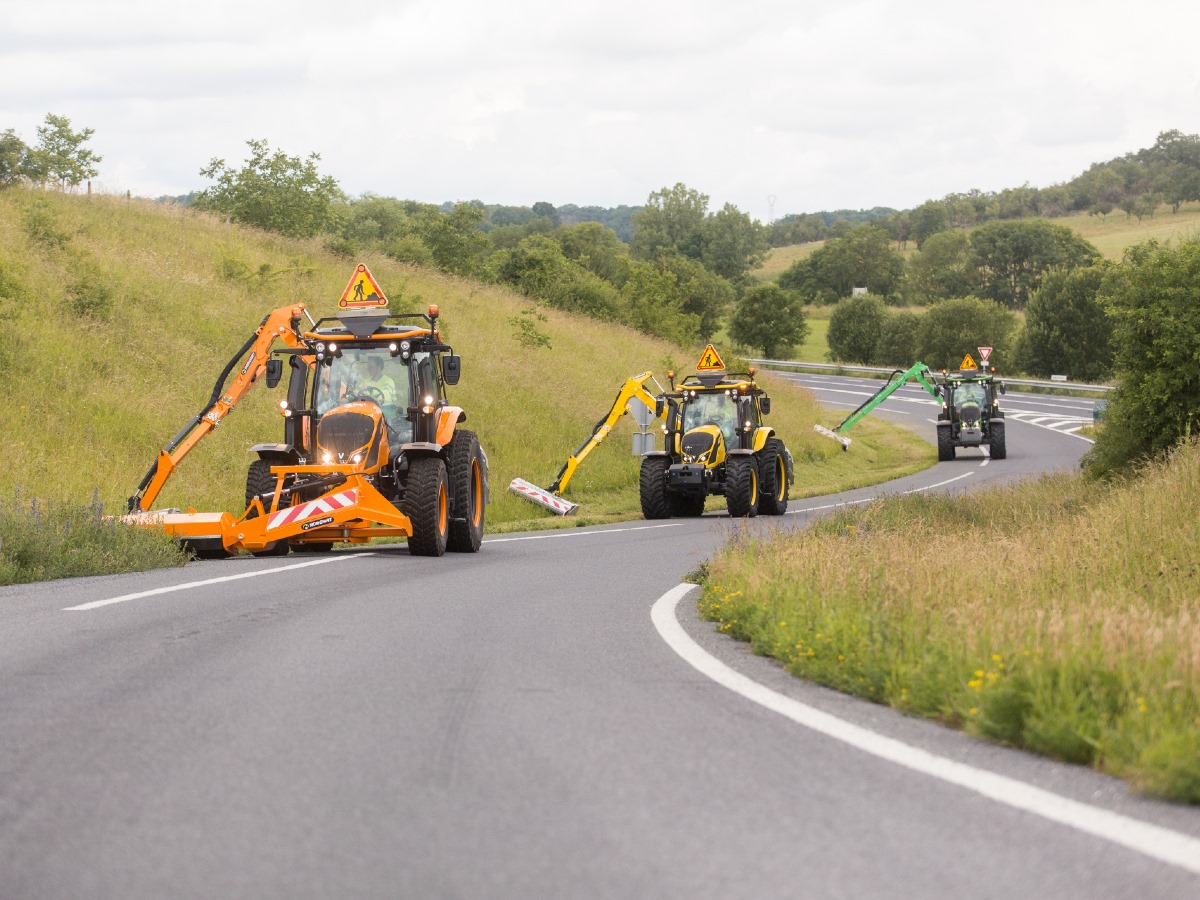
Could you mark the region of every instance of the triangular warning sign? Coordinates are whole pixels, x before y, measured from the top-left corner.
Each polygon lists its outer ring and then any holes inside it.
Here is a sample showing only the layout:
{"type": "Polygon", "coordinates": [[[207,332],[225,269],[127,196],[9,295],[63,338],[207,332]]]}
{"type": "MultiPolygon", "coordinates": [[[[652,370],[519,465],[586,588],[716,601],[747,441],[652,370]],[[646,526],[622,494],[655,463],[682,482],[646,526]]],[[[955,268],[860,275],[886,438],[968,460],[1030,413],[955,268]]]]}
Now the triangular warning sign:
{"type": "Polygon", "coordinates": [[[990,355],[992,351],[992,347],[977,347],[978,351],[983,362],[988,362],[990,355]]]}
{"type": "Polygon", "coordinates": [[[386,307],[388,302],[380,287],[364,264],[359,263],[339,301],[339,307],[344,308],[377,308],[386,307]]]}
{"type": "Polygon", "coordinates": [[[724,370],[725,366],[722,360],[712,344],[708,344],[705,349],[696,367],[698,371],[703,371],[724,370]]]}
{"type": "Polygon", "coordinates": [[[960,370],[974,370],[978,368],[972,356],[968,353],[964,357],[963,361],[960,365],[960,370]]]}

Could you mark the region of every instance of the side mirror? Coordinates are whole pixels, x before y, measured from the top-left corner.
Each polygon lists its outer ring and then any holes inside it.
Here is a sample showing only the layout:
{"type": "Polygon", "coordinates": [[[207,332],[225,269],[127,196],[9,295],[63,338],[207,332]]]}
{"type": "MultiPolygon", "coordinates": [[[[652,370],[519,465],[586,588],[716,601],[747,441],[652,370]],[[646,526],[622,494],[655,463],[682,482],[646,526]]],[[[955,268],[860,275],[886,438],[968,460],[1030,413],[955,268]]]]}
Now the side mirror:
{"type": "Polygon", "coordinates": [[[999,386],[999,391],[1002,395],[1006,393],[1006,386],[1002,381],[999,386]]]}
{"type": "Polygon", "coordinates": [[[663,415],[665,407],[665,401],[663,397],[657,397],[655,401],[655,408],[654,410],[656,418],[661,418],[663,415]]]}
{"type": "Polygon", "coordinates": [[[443,357],[442,362],[442,373],[445,383],[449,385],[455,385],[459,382],[461,374],[461,357],[454,354],[443,357]]]}
{"type": "Polygon", "coordinates": [[[769,414],[771,409],[771,401],[769,396],[761,396],[760,405],[761,414],[765,416],[769,414]]]}
{"type": "Polygon", "coordinates": [[[281,378],[283,370],[283,363],[281,359],[277,358],[272,358],[267,360],[265,365],[266,383],[268,388],[273,389],[277,386],[281,378]]]}

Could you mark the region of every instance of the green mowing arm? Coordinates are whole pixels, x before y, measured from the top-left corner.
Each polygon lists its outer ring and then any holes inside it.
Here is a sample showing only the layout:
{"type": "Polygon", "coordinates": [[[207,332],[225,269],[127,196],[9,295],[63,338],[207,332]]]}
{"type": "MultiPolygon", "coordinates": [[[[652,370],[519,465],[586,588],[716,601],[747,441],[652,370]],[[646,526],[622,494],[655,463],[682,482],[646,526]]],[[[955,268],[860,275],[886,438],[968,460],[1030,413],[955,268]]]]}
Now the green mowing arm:
{"type": "Polygon", "coordinates": [[[848,449],[849,441],[842,434],[867,415],[896,391],[910,380],[916,380],[934,399],[940,399],[940,394],[932,372],[922,363],[918,362],[905,371],[897,370],[890,375],[887,383],[852,412],[832,431],[821,426],[814,426],[815,430],[842,443],[844,449],[848,449]]]}

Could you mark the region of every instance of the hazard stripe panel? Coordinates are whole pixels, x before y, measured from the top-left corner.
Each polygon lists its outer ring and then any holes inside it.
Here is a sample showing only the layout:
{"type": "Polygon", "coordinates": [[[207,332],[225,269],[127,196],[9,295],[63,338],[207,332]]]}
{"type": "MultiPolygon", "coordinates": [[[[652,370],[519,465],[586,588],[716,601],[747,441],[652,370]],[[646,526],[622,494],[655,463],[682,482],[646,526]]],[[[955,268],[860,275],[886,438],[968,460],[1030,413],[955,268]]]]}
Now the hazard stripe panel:
{"type": "Polygon", "coordinates": [[[318,515],[326,515],[357,503],[359,491],[352,489],[326,497],[319,498],[301,505],[281,510],[272,515],[268,523],[268,529],[274,529],[305,520],[318,515]]]}

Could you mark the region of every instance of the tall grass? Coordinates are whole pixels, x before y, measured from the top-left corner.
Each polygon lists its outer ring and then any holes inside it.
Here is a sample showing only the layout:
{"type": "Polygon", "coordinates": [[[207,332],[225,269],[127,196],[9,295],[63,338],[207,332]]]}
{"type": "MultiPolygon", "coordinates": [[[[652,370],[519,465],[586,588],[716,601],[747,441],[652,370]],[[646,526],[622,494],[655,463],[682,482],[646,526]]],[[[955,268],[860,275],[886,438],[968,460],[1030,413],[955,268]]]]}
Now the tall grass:
{"type": "Polygon", "coordinates": [[[702,608],[723,630],[752,642],[757,651],[782,659],[795,674],[996,740],[1103,769],[1157,795],[1200,803],[1200,462],[1200,445],[1193,444],[1133,482],[1112,486],[1064,474],[957,498],[916,495],[884,500],[827,520],[808,532],[741,542],[711,562],[702,608]]]}
{"type": "MultiPolygon", "coordinates": [[[[222,367],[272,308],[301,300],[316,317],[332,314],[356,261],[329,252],[319,241],[293,240],[227,223],[186,208],[100,195],[85,197],[11,189],[0,193],[0,319],[7,335],[0,352],[8,399],[0,407],[0,495],[11,494],[16,485],[45,501],[76,503],[98,489],[105,508],[119,512],[164,444],[202,408],[222,367]]],[[[507,290],[376,257],[365,259],[397,311],[422,311],[430,302],[440,305],[442,331],[464,359],[464,377],[449,397],[468,412],[466,427],[477,430],[491,460],[489,530],[583,523],[638,516],[637,461],[631,454],[632,421],[627,417],[577,471],[567,494],[584,506],[567,524],[505,490],[516,475],[546,485],[609,407],[624,379],[650,368],[665,383],[665,371],[690,372],[702,348],[683,349],[629,329],[546,308],[538,327],[550,338],[550,348],[527,348],[512,322],[531,303],[507,290]]],[[[811,431],[821,412],[809,391],[765,373],[774,402],[771,421],[798,460],[796,497],[881,480],[931,464],[932,454],[924,440],[877,422],[860,430],[861,454],[846,454],[811,431]]],[[[241,511],[251,445],[282,440],[280,389],[257,389],[183,461],[155,506],[241,511]]]]}
{"type": "Polygon", "coordinates": [[[11,501],[0,502],[0,586],[85,575],[109,574],[182,565],[189,557],[180,546],[163,534],[125,526],[110,516],[105,516],[98,498],[87,504],[71,504],[32,499],[24,501],[17,492],[11,501]]]}

